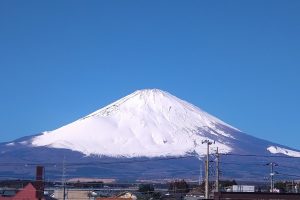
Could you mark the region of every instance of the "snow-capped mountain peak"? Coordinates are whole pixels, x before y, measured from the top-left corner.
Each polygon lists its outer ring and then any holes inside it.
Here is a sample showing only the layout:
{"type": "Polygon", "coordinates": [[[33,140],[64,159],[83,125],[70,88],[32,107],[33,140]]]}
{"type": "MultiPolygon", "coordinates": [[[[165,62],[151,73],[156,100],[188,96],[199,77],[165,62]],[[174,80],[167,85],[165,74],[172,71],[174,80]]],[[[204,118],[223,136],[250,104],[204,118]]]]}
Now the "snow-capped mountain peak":
{"type": "Polygon", "coordinates": [[[216,142],[223,152],[230,152],[231,148],[224,139],[234,139],[234,136],[220,127],[226,127],[231,130],[238,131],[238,130],[205,112],[195,106],[172,95],[167,92],[156,89],[147,89],[137,91],[113,103],[74,122],[50,132],[45,132],[41,135],[33,138],[31,142],[33,146],[46,146],[54,148],[64,148],[82,152],[87,155],[96,154],[94,155],[119,156],[124,156],[128,157],[143,156],[151,157],[156,156],[171,156],[184,155],[188,153],[195,152],[202,155],[205,151],[204,145],[200,145],[202,140],[209,139],[209,133],[218,136],[222,136],[216,142]]]}
{"type": "Polygon", "coordinates": [[[138,90],[131,94],[103,108],[94,112],[87,116],[82,119],[95,116],[107,116],[111,115],[116,112],[128,111],[131,112],[138,109],[138,111],[149,112],[145,114],[155,113],[158,115],[170,116],[176,114],[182,114],[176,117],[186,116],[189,112],[196,113],[200,116],[202,120],[203,126],[209,126],[216,123],[224,125],[232,128],[237,130],[239,130],[227,124],[207,113],[195,106],[174,96],[167,92],[157,89],[146,89],[142,90],[138,90]],[[176,113],[173,112],[175,109],[176,113]]]}

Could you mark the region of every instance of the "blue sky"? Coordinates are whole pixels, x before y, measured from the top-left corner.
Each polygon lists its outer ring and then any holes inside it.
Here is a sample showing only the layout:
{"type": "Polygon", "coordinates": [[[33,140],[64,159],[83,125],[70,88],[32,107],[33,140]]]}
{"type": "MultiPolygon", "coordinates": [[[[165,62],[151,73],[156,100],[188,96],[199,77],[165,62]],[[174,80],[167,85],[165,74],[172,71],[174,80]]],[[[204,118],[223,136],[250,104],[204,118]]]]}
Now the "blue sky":
{"type": "Polygon", "coordinates": [[[300,1],[238,1],[116,1],[112,0],[102,1],[26,1],[2,0],[0,6],[0,142],[12,140],[20,137],[54,129],[77,119],[138,89],[149,88],[158,88],[169,92],[198,106],[228,123],[254,136],[300,149],[300,108],[299,104],[300,100],[300,1]]]}

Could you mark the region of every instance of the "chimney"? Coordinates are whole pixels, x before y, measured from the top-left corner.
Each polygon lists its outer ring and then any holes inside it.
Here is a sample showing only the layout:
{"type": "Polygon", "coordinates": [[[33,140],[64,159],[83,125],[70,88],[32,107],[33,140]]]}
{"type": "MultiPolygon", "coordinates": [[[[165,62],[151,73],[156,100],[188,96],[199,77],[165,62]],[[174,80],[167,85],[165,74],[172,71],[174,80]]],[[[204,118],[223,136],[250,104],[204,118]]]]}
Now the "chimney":
{"type": "Polygon", "coordinates": [[[36,192],[36,198],[40,200],[41,199],[43,198],[44,194],[44,167],[42,166],[37,166],[36,169],[36,182],[35,186],[37,191],[36,192]]]}

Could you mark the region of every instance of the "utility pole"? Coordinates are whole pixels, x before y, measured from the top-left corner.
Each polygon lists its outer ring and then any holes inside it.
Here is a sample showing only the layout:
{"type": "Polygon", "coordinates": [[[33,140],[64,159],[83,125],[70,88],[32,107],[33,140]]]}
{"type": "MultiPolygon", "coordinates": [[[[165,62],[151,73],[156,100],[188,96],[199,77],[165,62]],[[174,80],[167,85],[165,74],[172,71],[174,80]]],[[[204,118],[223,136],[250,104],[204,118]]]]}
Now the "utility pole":
{"type": "Polygon", "coordinates": [[[201,161],[200,166],[200,171],[199,182],[199,186],[201,186],[203,180],[202,173],[202,161],[200,160],[201,161]]]}
{"type": "Polygon", "coordinates": [[[203,142],[202,140],[202,144],[206,143],[207,145],[207,150],[206,161],[205,176],[205,199],[208,199],[209,197],[209,146],[214,143],[208,140],[204,140],[203,142]]]}
{"type": "Polygon", "coordinates": [[[64,155],[63,164],[62,174],[63,172],[62,177],[63,192],[63,200],[67,199],[66,198],[66,187],[65,172],[65,157],[64,155]]]}
{"type": "Polygon", "coordinates": [[[274,191],[274,177],[275,173],[274,170],[274,166],[278,166],[278,164],[273,162],[269,163],[266,165],[270,165],[271,169],[270,174],[270,179],[271,193],[275,192],[274,191]]]}
{"type": "Polygon", "coordinates": [[[216,192],[219,192],[219,155],[218,148],[217,146],[216,155],[216,192]]]}

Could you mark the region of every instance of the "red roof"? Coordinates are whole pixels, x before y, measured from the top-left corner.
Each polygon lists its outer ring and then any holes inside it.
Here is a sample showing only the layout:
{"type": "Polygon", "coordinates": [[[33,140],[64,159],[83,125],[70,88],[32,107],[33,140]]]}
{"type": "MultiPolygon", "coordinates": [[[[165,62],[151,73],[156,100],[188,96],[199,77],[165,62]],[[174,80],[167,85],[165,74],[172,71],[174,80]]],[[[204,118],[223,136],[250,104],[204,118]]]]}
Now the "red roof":
{"type": "Polygon", "coordinates": [[[39,200],[36,197],[36,193],[37,191],[35,187],[30,183],[28,184],[23,188],[19,190],[15,196],[11,197],[0,197],[0,200],[29,200],[27,199],[34,200],[39,200]]]}

